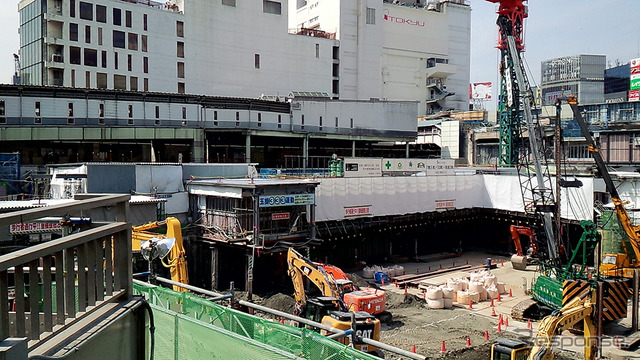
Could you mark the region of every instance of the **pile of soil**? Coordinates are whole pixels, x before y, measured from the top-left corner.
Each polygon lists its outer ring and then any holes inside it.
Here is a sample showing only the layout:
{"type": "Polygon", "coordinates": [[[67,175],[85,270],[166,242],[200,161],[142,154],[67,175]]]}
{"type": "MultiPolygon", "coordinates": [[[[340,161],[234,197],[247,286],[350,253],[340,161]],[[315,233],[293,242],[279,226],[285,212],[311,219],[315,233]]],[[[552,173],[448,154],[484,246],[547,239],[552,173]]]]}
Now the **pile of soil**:
{"type": "Polygon", "coordinates": [[[282,293],[278,293],[274,295],[263,299],[260,305],[291,314],[293,314],[295,307],[296,302],[293,297],[282,293]]]}
{"type": "Polygon", "coordinates": [[[348,273],[347,275],[350,281],[351,279],[352,283],[359,287],[376,287],[374,286],[373,286],[366,280],[360,276],[354,273],[348,273]]]}

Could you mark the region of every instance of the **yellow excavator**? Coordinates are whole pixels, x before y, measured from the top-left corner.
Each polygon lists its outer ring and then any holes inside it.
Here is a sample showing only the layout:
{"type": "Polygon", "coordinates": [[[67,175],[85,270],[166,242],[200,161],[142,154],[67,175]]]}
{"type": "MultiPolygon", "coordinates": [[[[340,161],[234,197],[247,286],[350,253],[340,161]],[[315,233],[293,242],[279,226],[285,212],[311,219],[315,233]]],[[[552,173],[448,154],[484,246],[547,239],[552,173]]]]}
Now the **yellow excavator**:
{"type": "Polygon", "coordinates": [[[596,353],[596,344],[595,327],[593,323],[592,316],[595,304],[592,301],[593,294],[587,291],[580,296],[574,298],[559,310],[544,318],[540,324],[535,338],[533,347],[522,341],[511,339],[498,338],[491,348],[491,360],[550,360],[554,358],[553,349],[554,341],[555,337],[579,322],[583,320],[584,330],[584,359],[589,360],[595,359],[596,353]]]}
{"type": "MultiPolygon", "coordinates": [[[[174,238],[175,242],[168,254],[165,258],[161,259],[161,263],[166,267],[170,269],[171,280],[185,284],[188,284],[188,276],[187,265],[183,243],[181,227],[180,221],[173,217],[169,217],[162,221],[156,221],[145,224],[132,227],[132,252],[141,252],[141,244],[152,239],[174,238]],[[149,230],[165,226],[165,224],[167,228],[165,235],[147,231],[149,230]]],[[[173,286],[174,291],[179,291],[186,292],[187,289],[177,286],[173,286]]]]}
{"type": "MultiPolygon", "coordinates": [[[[332,276],[290,247],[287,255],[288,271],[294,286],[294,297],[296,301],[295,315],[309,319],[340,330],[354,330],[354,347],[361,351],[380,355],[380,350],[374,346],[357,342],[357,338],[368,338],[379,342],[380,338],[381,322],[372,315],[364,311],[349,311],[342,299],[338,285],[332,276]],[[304,285],[305,278],[309,279],[321,292],[323,296],[313,297],[307,297],[304,285]]],[[[343,338],[339,341],[345,344],[349,344],[349,338],[343,338]]],[[[328,334],[321,330],[324,336],[328,334]]]]}

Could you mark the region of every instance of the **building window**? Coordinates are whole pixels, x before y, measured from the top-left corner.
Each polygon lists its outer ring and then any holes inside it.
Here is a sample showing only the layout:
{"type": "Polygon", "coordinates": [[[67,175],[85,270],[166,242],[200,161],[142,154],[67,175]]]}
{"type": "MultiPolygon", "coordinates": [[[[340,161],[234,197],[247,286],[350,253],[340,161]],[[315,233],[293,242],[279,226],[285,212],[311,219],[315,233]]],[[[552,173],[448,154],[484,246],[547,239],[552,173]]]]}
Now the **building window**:
{"type": "Polygon", "coordinates": [[[182,94],[185,93],[185,83],[182,82],[178,82],[178,93],[182,94]]]}
{"type": "Polygon", "coordinates": [[[74,117],[74,104],[71,102],[69,102],[68,105],[68,117],[74,117]]]}
{"type": "Polygon", "coordinates": [[[278,121],[277,119],[278,124],[278,128],[281,128],[282,126],[282,116],[280,115],[278,115],[278,121]]]}
{"type": "Polygon", "coordinates": [[[265,0],[263,0],[263,12],[266,13],[281,15],[281,3],[277,1],[265,0]]]}
{"type": "Polygon", "coordinates": [[[184,42],[178,41],[177,44],[177,57],[182,58],[184,58],[184,42]]]}
{"type": "Polygon", "coordinates": [[[125,47],[125,33],[121,31],[113,30],[113,47],[118,48],[120,48],[124,49],[125,47]]]}
{"type": "Polygon", "coordinates": [[[36,101],[34,105],[34,114],[36,117],[40,117],[41,115],[40,101],[36,101]]]}
{"type": "Polygon", "coordinates": [[[0,116],[4,117],[6,115],[5,108],[5,100],[0,100],[0,116]]]}
{"type": "Polygon", "coordinates": [[[93,19],[93,4],[84,2],[80,1],[82,2],[79,2],[80,10],[80,18],[85,20],[89,20],[92,21],[93,19]]]}
{"type": "Polygon", "coordinates": [[[318,58],[320,57],[320,46],[319,44],[315,44],[315,57],[318,58]]]}
{"type": "Polygon", "coordinates": [[[132,71],[132,56],[133,55],[129,54],[127,56],[127,67],[128,71],[132,71]]]}
{"type": "Polygon", "coordinates": [[[222,0],[222,5],[230,6],[235,7],[236,5],[236,0],[222,0]]]}
{"type": "Polygon", "coordinates": [[[91,42],[91,27],[88,25],[86,25],[85,28],[85,43],[90,44],[91,42]]]}
{"type": "Polygon", "coordinates": [[[98,30],[98,45],[103,45],[103,28],[99,27],[98,30]]]}
{"type": "MultiPolygon", "coordinates": [[[[96,87],[99,89],[106,89],[107,87],[107,74],[105,73],[97,73],[96,80],[96,87]]],[[[101,104],[102,106],[103,109],[103,104],[101,104]]]]}
{"type": "Polygon", "coordinates": [[[119,90],[126,90],[126,76],[114,74],[114,89],[119,90]]]}
{"type": "Polygon", "coordinates": [[[350,118],[350,128],[354,128],[354,119],[352,118],[350,118]]]}
{"type": "Polygon", "coordinates": [[[187,116],[187,109],[186,107],[182,107],[182,119],[185,120],[186,120],[187,116]]]}
{"type": "Polygon", "coordinates": [[[149,80],[148,78],[144,78],[143,81],[143,91],[149,91],[149,80]]]}
{"type": "Polygon", "coordinates": [[[147,35],[141,35],[141,51],[143,52],[147,52],[147,35]]]}
{"type": "Polygon", "coordinates": [[[148,16],[147,14],[143,14],[143,30],[146,31],[148,30],[148,16]]]}
{"type": "Polygon", "coordinates": [[[71,69],[71,87],[75,87],[75,69],[71,69]]]}
{"type": "Polygon", "coordinates": [[[89,49],[85,48],[84,51],[84,65],[86,66],[97,67],[97,50],[93,49],[89,49]]]}
{"type": "Polygon", "coordinates": [[[115,52],[114,55],[114,68],[117,70],[119,67],[119,57],[117,52],[115,52]]]}
{"type": "Polygon", "coordinates": [[[85,74],[85,86],[86,88],[90,88],[91,86],[91,75],[90,71],[86,71],[85,74]]]}
{"type": "Polygon", "coordinates": [[[69,54],[70,64],[80,65],[81,63],[81,49],[78,47],[70,47],[69,50],[69,54]]]}
{"type": "Polygon", "coordinates": [[[176,36],[180,37],[184,37],[184,23],[181,21],[177,21],[176,24],[176,36]]]}
{"type": "Polygon", "coordinates": [[[177,65],[177,77],[180,78],[185,78],[185,69],[184,62],[178,62],[177,65]]]}
{"type": "Polygon", "coordinates": [[[134,105],[130,104],[128,106],[128,118],[133,118],[133,106],[134,105]]]}
{"type": "Polygon", "coordinates": [[[236,112],[235,114],[236,122],[236,126],[239,126],[240,125],[240,121],[239,121],[240,119],[239,112],[236,112]]]}
{"type": "Polygon", "coordinates": [[[107,7],[102,5],[96,5],[96,21],[102,23],[106,23],[107,21],[107,7]]]}
{"type": "Polygon", "coordinates": [[[376,16],[375,13],[375,8],[368,8],[367,6],[366,11],[366,24],[370,24],[374,25],[376,16]]]}
{"type": "Polygon", "coordinates": [[[304,129],[305,124],[305,120],[304,115],[301,115],[301,128],[304,129]]]}
{"type": "Polygon", "coordinates": [[[335,117],[335,127],[338,128],[339,126],[339,118],[337,117],[335,117]]]}
{"type": "Polygon", "coordinates": [[[128,49],[131,50],[137,51],[138,49],[138,35],[134,33],[128,33],[128,49]]]}
{"type": "Polygon", "coordinates": [[[74,0],[70,0],[70,12],[69,16],[73,18],[75,18],[76,14],[76,1],[74,0]]]}
{"type": "Polygon", "coordinates": [[[118,25],[119,27],[122,23],[122,14],[121,9],[115,8],[113,10],[113,25],[118,25]]]}
{"type": "Polygon", "coordinates": [[[143,60],[143,71],[144,73],[148,73],[149,71],[149,59],[148,57],[144,57],[143,60]]]}
{"type": "Polygon", "coordinates": [[[99,110],[98,117],[100,118],[104,118],[104,103],[100,103],[99,106],[99,110]]]}
{"type": "Polygon", "coordinates": [[[218,112],[216,111],[214,111],[214,123],[213,121],[214,126],[218,126],[218,112]]]}
{"type": "Polygon", "coordinates": [[[260,54],[254,54],[254,66],[256,69],[260,69],[260,54]]]}
{"type": "Polygon", "coordinates": [[[262,118],[261,120],[261,113],[258,113],[257,117],[258,127],[261,127],[262,123],[261,122],[262,118]]]}
{"type": "Polygon", "coordinates": [[[319,130],[322,130],[323,128],[323,118],[321,115],[319,118],[319,130]]]}
{"type": "Polygon", "coordinates": [[[125,26],[129,28],[133,27],[132,26],[132,15],[131,11],[127,11],[129,10],[125,11],[125,26]]]}
{"type": "Polygon", "coordinates": [[[159,106],[155,106],[155,118],[158,119],[159,119],[160,115],[160,110],[159,106]]]}
{"type": "Polygon", "coordinates": [[[138,91],[138,78],[133,76],[131,77],[130,78],[130,90],[133,91],[138,91]]]}
{"type": "Polygon", "coordinates": [[[102,68],[106,68],[107,66],[107,52],[103,50],[102,52],[101,50],[101,66],[102,68]]]}
{"type": "Polygon", "coordinates": [[[78,24],[72,23],[70,23],[69,26],[69,37],[71,41],[78,41],[78,24]]]}

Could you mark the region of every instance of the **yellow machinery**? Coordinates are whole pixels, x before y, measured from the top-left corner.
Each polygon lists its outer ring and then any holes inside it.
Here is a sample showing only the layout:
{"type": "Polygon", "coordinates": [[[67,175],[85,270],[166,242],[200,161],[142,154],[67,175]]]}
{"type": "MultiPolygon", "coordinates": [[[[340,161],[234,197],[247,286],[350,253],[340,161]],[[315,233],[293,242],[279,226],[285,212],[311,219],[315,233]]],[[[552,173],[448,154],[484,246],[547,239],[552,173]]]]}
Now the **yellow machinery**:
{"type": "MultiPolygon", "coordinates": [[[[287,260],[288,266],[288,272],[291,277],[294,287],[294,295],[296,302],[296,315],[342,330],[353,329],[355,338],[364,337],[379,341],[381,325],[379,320],[369,313],[362,311],[348,311],[346,305],[342,300],[338,286],[333,276],[318,267],[310,260],[304,257],[293,249],[289,247],[287,260]],[[307,297],[304,286],[304,278],[309,279],[321,292],[323,296],[315,297],[307,297]],[[355,318],[355,323],[351,322],[355,318]]],[[[360,351],[374,353],[380,352],[378,348],[367,344],[356,343],[354,347],[360,351]]],[[[349,337],[339,340],[345,344],[349,344],[349,337]]]]}
{"type": "MultiPolygon", "coordinates": [[[[146,224],[132,227],[132,250],[135,252],[140,252],[141,243],[152,239],[175,238],[175,243],[166,257],[160,261],[166,267],[170,269],[171,279],[177,282],[188,284],[188,276],[187,265],[183,243],[180,221],[173,217],[169,217],[162,221],[151,222],[146,224]],[[146,231],[153,229],[167,225],[166,235],[146,231]]],[[[187,291],[187,289],[177,286],[173,286],[174,291],[187,291]]]]}
{"type": "MultiPolygon", "coordinates": [[[[640,267],[640,226],[634,226],[629,215],[624,207],[624,203],[620,197],[597,146],[578,108],[578,102],[574,95],[568,95],[567,102],[570,106],[575,118],[588,145],[588,148],[594,159],[598,170],[605,184],[608,193],[609,193],[619,222],[628,237],[635,258],[631,259],[631,254],[627,254],[627,247],[623,237],[621,238],[622,248],[625,253],[615,254],[605,254],[600,267],[600,275],[630,278],[633,278],[634,269],[640,267]]],[[[560,106],[562,100],[558,100],[556,106],[560,106]]]]}
{"type": "Polygon", "coordinates": [[[591,294],[586,292],[579,297],[575,297],[567,304],[542,320],[539,326],[533,347],[528,346],[527,344],[521,341],[510,339],[499,339],[492,345],[491,352],[491,360],[550,360],[554,358],[553,351],[554,339],[564,331],[570,328],[579,322],[583,320],[584,330],[584,359],[589,360],[594,359],[596,354],[595,329],[592,319],[592,315],[594,304],[591,300],[591,294]]]}

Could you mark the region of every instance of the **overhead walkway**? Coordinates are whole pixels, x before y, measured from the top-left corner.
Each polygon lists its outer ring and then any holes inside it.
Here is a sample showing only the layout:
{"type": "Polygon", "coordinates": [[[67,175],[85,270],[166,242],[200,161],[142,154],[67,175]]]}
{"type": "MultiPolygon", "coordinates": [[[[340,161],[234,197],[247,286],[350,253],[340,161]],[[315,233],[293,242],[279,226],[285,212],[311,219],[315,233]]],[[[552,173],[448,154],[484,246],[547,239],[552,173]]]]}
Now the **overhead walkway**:
{"type": "Polygon", "coordinates": [[[250,315],[212,302],[192,294],[174,291],[166,288],[145,286],[134,284],[134,292],[146,296],[153,310],[155,325],[155,337],[154,360],[205,359],[299,359],[372,360],[377,358],[354,349],[306,328],[298,328],[250,315]]]}

